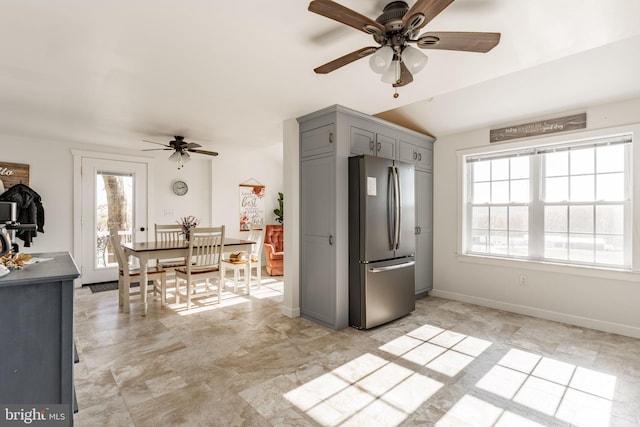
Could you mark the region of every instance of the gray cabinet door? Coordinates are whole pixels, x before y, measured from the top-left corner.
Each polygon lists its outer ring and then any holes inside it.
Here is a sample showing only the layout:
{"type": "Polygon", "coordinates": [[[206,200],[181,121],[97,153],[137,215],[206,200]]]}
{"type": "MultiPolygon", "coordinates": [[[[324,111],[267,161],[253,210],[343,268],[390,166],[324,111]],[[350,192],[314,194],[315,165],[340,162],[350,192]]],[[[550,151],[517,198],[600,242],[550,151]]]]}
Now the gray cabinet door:
{"type": "Polygon", "coordinates": [[[300,155],[304,157],[333,152],[335,146],[334,141],[335,137],[334,124],[330,124],[306,131],[301,134],[301,151],[300,155]]]}
{"type": "Polygon", "coordinates": [[[301,279],[300,283],[301,297],[301,314],[305,317],[311,318],[335,328],[336,320],[336,269],[334,241],[336,208],[335,201],[335,156],[328,156],[302,162],[300,187],[301,193],[301,279]]]}
{"type": "Polygon", "coordinates": [[[415,163],[417,155],[416,150],[416,145],[401,140],[399,143],[398,156],[398,160],[409,163],[415,163]]]}
{"type": "Polygon", "coordinates": [[[376,136],[376,155],[379,157],[383,157],[389,159],[395,159],[396,139],[392,137],[378,133],[376,136]]]}
{"type": "Polygon", "coordinates": [[[416,147],[416,168],[419,169],[431,171],[433,170],[433,151],[422,147],[416,147]]]}
{"type": "Polygon", "coordinates": [[[415,276],[416,280],[416,294],[424,293],[430,291],[433,287],[432,279],[433,273],[433,265],[432,242],[433,237],[432,224],[432,196],[433,190],[432,173],[420,170],[416,170],[415,174],[416,206],[416,254],[415,258],[416,262],[415,276]]]}
{"type": "Polygon", "coordinates": [[[364,154],[371,155],[375,155],[375,146],[374,133],[354,126],[352,125],[350,135],[350,149],[351,153],[355,155],[364,154]]]}

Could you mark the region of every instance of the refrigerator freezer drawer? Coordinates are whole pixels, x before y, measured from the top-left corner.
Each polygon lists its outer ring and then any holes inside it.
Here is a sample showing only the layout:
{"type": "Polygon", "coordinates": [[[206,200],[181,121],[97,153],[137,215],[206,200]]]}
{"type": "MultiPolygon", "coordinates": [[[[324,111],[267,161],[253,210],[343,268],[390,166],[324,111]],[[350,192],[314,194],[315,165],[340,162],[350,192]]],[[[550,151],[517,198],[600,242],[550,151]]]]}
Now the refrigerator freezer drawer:
{"type": "Polygon", "coordinates": [[[349,302],[353,304],[350,314],[350,321],[352,326],[362,329],[368,329],[388,322],[406,315],[415,310],[415,262],[409,258],[404,260],[388,261],[379,263],[361,264],[360,269],[361,285],[359,291],[354,292],[349,296],[356,298],[349,302]]]}

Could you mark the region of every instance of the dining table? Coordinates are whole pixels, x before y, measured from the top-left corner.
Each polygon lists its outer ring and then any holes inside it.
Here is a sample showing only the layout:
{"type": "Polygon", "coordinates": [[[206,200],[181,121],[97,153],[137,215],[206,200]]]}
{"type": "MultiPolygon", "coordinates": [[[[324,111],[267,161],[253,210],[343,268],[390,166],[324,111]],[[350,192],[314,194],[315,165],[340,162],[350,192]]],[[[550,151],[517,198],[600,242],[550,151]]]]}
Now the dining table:
{"type": "MultiPolygon", "coordinates": [[[[150,241],[148,242],[126,242],[122,243],[122,247],[126,256],[131,256],[139,259],[140,277],[140,285],[141,303],[143,310],[143,316],[147,315],[147,290],[148,280],[147,276],[149,259],[156,259],[179,258],[188,257],[189,243],[184,241],[175,243],[150,241]]],[[[249,240],[230,238],[225,237],[223,241],[223,253],[237,252],[242,251],[250,252],[252,247],[256,242],[249,240]]],[[[130,311],[129,290],[128,285],[123,291],[123,312],[127,313],[130,311]]]]}

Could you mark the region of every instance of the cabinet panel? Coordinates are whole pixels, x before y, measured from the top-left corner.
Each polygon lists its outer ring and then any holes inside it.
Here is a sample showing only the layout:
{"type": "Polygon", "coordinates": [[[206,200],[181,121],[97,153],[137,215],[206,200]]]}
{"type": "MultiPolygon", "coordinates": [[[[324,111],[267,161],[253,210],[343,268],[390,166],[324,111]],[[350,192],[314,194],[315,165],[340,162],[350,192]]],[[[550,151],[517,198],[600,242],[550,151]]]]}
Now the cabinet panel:
{"type": "Polygon", "coordinates": [[[433,170],[433,151],[422,147],[416,147],[417,156],[416,163],[416,167],[425,170],[433,170]]]}
{"type": "Polygon", "coordinates": [[[401,140],[399,143],[398,160],[409,163],[414,163],[416,160],[417,154],[415,145],[401,140]]]}
{"type": "Polygon", "coordinates": [[[335,328],[336,316],[336,302],[335,249],[333,245],[336,209],[335,200],[335,156],[328,156],[302,161],[300,187],[301,193],[301,314],[305,317],[312,318],[335,328]]]}
{"type": "Polygon", "coordinates": [[[416,294],[427,292],[432,289],[433,264],[432,247],[432,173],[419,170],[416,170],[415,174],[416,206],[416,294]]]}
{"type": "Polygon", "coordinates": [[[396,139],[392,137],[381,134],[376,134],[376,156],[383,157],[389,159],[395,159],[396,139]]]}
{"type": "Polygon", "coordinates": [[[375,148],[374,133],[357,127],[352,126],[350,136],[350,149],[351,153],[356,155],[361,154],[375,155],[375,148]]]}
{"type": "Polygon", "coordinates": [[[306,131],[301,134],[301,151],[300,155],[303,157],[326,153],[331,153],[334,149],[335,132],[333,123],[324,126],[306,131]]]}

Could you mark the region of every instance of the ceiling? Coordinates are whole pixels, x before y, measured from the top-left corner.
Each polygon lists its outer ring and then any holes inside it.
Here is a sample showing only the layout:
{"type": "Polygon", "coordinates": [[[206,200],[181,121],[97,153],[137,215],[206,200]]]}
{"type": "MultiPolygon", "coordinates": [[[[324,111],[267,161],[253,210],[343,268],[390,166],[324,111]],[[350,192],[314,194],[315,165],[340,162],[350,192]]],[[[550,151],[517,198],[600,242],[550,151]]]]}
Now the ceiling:
{"type": "MultiPolygon", "coordinates": [[[[170,136],[181,135],[223,155],[225,148],[243,146],[250,148],[282,143],[282,122],[336,103],[370,114],[375,114],[438,137],[468,129],[503,123],[555,110],[562,111],[640,95],[640,25],[640,1],[628,0],[457,0],[423,29],[435,31],[501,31],[501,43],[488,54],[428,51],[429,65],[393,99],[393,89],[379,81],[379,76],[370,71],[364,58],[327,75],[316,75],[312,69],[358,48],[374,45],[371,36],[308,11],[306,0],[224,2],[197,0],[111,0],[105,3],[76,0],[51,0],[39,2],[3,1],[0,34],[0,134],[56,142],[108,144],[135,149],[153,148],[140,140],[168,141],[170,136]]],[[[374,19],[388,1],[374,0],[340,0],[342,4],[374,19]]]]}

